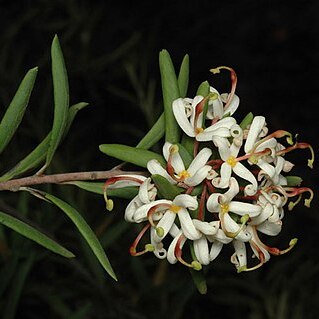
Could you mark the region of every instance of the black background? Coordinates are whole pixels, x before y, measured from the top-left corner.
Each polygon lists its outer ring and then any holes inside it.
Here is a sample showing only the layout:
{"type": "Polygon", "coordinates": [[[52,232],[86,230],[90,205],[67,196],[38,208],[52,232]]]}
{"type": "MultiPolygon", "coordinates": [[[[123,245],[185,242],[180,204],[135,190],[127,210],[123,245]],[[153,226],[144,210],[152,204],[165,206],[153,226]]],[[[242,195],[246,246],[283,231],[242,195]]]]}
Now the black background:
{"type": "MultiPolygon", "coordinates": [[[[233,67],[238,75],[237,95],[241,98],[240,109],[235,113],[239,120],[250,111],[255,115],[264,115],[271,131],[283,129],[298,135],[298,140],[311,143],[317,155],[319,131],[318,118],[319,97],[318,83],[319,1],[160,1],[42,1],[0,1],[0,112],[3,113],[14,93],[20,80],[29,68],[39,65],[39,75],[25,120],[1,163],[1,171],[13,166],[12,159],[17,159],[45,136],[50,127],[52,119],[52,95],[50,73],[50,46],[54,35],[58,34],[68,70],[71,102],[86,101],[91,105],[80,112],[65,143],[60,147],[52,171],[70,171],[108,169],[117,163],[99,152],[98,145],[104,143],[121,143],[134,146],[162,111],[158,55],[160,50],[168,49],[176,68],[186,53],[190,55],[190,77],[189,96],[193,97],[199,84],[206,79],[221,92],[227,92],[230,85],[227,72],[213,76],[208,69],[222,65],[233,67]],[[145,94],[150,83],[154,84],[154,97],[150,103],[152,110],[148,116],[141,110],[134,84],[139,83],[145,94]],[[139,78],[136,82],[130,81],[128,69],[139,78]]],[[[209,293],[202,297],[197,292],[183,293],[182,276],[184,269],[176,270],[176,285],[174,290],[175,267],[170,266],[168,275],[161,288],[152,287],[145,290],[141,281],[136,286],[130,277],[134,269],[126,252],[129,242],[124,240],[124,248],[111,248],[109,256],[116,266],[122,280],[118,286],[110,284],[104,310],[105,316],[93,312],[86,318],[153,318],[164,315],[173,318],[264,318],[284,318],[315,318],[319,293],[314,284],[318,279],[318,202],[316,196],[309,210],[300,205],[291,213],[287,213],[287,225],[281,238],[276,243],[283,248],[291,237],[299,237],[299,243],[289,256],[275,257],[262,269],[253,274],[237,274],[222,263],[210,272],[209,293]],[[172,311],[179,302],[184,305],[181,310],[172,311]],[[132,309],[126,313],[120,311],[123,303],[123,309],[132,309]],[[137,302],[131,295],[139,295],[137,302]]],[[[298,150],[289,158],[296,164],[295,173],[303,177],[305,186],[311,187],[317,197],[318,179],[318,164],[311,171],[307,166],[308,150],[298,150]]],[[[22,295],[18,309],[18,318],[36,318],[46,306],[45,302],[34,302],[27,312],[32,294],[26,290],[22,295]]],[[[91,300],[94,309],[103,309],[103,299],[96,290],[94,301],[87,292],[78,295],[78,301],[91,300]]],[[[44,275],[46,266],[42,264],[42,268],[32,272],[32,285],[48,283],[49,279],[44,275]]],[[[71,291],[78,282],[68,281],[54,292],[71,291]]],[[[60,278],[58,268],[51,268],[53,278],[60,278]]],[[[90,217],[91,221],[98,223],[99,217],[90,217]]],[[[103,209],[100,201],[94,208],[103,209]]],[[[54,310],[49,310],[50,317],[54,318],[54,310]]],[[[70,297],[72,307],[78,304],[70,297]]],[[[130,234],[126,236],[130,241],[135,235],[130,234]]]]}

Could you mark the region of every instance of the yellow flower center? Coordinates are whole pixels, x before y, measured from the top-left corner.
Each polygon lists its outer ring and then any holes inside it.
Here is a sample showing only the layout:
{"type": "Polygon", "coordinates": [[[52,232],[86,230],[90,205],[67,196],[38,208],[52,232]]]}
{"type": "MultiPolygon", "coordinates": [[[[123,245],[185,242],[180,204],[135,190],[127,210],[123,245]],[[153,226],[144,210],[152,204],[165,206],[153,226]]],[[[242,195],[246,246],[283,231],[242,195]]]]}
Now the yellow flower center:
{"type": "Polygon", "coordinates": [[[224,214],[228,213],[229,211],[229,204],[220,204],[221,213],[224,214]]]}
{"type": "Polygon", "coordinates": [[[179,179],[183,181],[187,178],[191,176],[190,175],[188,171],[186,170],[181,171],[178,175],[178,177],[181,178],[179,179]]]}
{"type": "Polygon", "coordinates": [[[173,206],[172,204],[169,210],[175,213],[178,213],[180,211],[181,207],[173,204],[173,206]]]}
{"type": "Polygon", "coordinates": [[[204,129],[200,127],[199,128],[195,128],[195,133],[196,135],[204,131],[204,129]]]}
{"type": "Polygon", "coordinates": [[[232,156],[231,156],[225,161],[232,167],[234,167],[237,163],[236,158],[232,156]]]}

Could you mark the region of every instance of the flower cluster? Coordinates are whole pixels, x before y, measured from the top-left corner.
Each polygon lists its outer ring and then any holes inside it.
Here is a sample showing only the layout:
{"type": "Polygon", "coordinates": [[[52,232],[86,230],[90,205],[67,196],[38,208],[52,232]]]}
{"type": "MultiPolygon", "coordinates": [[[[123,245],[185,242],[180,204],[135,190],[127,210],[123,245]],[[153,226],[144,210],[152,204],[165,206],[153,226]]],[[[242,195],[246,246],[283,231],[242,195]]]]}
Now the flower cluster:
{"type": "Polygon", "coordinates": [[[232,87],[230,94],[221,94],[212,86],[206,96],[197,95],[193,98],[177,98],[171,106],[175,119],[183,133],[182,142],[173,144],[168,141],[164,143],[162,150],[166,165],[153,158],[147,162],[149,177],[140,175],[120,175],[106,181],[104,194],[108,209],[112,210],[113,202],[107,195],[108,189],[132,186],[138,186],[138,192],[125,209],[125,220],[129,222],[143,224],[142,229],[130,248],[131,255],[138,256],[151,251],[157,258],[166,259],[172,264],[179,262],[197,270],[213,261],[220,253],[224,245],[231,244],[234,250],[230,260],[235,266],[238,272],[253,270],[261,266],[270,259],[270,255],[280,255],[289,251],[297,242],[296,238],[292,239],[286,249],[270,247],[261,240],[260,232],[266,236],[277,236],[282,228],[285,210],[291,210],[305,195],[304,204],[309,208],[313,195],[312,189],[300,186],[301,178],[287,175],[295,165],[284,158],[292,150],[309,148],[311,155],[307,165],[313,167],[313,150],[309,144],[297,142],[289,131],[280,130],[269,134],[265,117],[249,115],[239,123],[233,116],[239,105],[239,98],[235,93],[237,78],[233,69],[225,67],[210,70],[216,74],[222,69],[230,70],[232,87]],[[143,237],[146,243],[142,250],[137,248],[143,237]],[[258,261],[251,264],[247,257],[251,255],[258,261]],[[183,248],[187,242],[190,246],[186,253],[183,248]],[[249,248],[251,253],[246,253],[249,248]]]}

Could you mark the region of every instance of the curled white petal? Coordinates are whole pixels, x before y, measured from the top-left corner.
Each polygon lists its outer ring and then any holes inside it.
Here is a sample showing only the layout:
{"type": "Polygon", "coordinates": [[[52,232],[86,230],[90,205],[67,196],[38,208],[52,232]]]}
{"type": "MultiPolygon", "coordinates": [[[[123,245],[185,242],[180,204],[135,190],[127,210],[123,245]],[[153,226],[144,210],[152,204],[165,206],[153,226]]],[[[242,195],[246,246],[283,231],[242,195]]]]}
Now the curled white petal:
{"type": "Polygon", "coordinates": [[[265,124],[265,117],[261,116],[255,116],[253,120],[251,125],[249,131],[244,148],[245,152],[245,153],[249,153],[249,152],[253,147],[257,140],[260,133],[262,129],[265,124]]]}
{"type": "Polygon", "coordinates": [[[235,251],[233,255],[231,257],[231,261],[236,267],[238,269],[242,268],[247,266],[247,258],[246,247],[245,243],[238,240],[234,240],[233,243],[233,244],[235,251]]]}
{"type": "Polygon", "coordinates": [[[183,233],[188,239],[195,240],[201,237],[202,235],[195,227],[189,214],[187,210],[183,208],[182,207],[178,213],[178,215],[179,219],[183,233]]]}
{"type": "Polygon", "coordinates": [[[207,165],[206,165],[197,170],[196,172],[193,176],[186,178],[184,182],[189,186],[196,186],[200,184],[209,174],[211,170],[211,166],[207,165]]]}
{"type": "MultiPolygon", "coordinates": [[[[143,222],[141,221],[147,220],[147,214],[150,209],[154,206],[156,205],[167,204],[172,204],[172,201],[167,200],[163,199],[164,200],[157,200],[150,203],[144,205],[138,208],[135,213],[133,217],[135,222],[138,223],[143,222]]],[[[164,207],[159,207],[159,208],[155,214],[153,216],[154,221],[156,216],[156,215],[160,215],[161,218],[162,213],[160,212],[167,210],[167,207],[163,206],[164,207]]]]}
{"type": "Polygon", "coordinates": [[[223,243],[219,241],[215,240],[212,245],[210,251],[210,261],[212,261],[217,258],[217,257],[221,251],[223,246],[223,243]]]}
{"type": "Polygon", "coordinates": [[[168,173],[161,165],[157,160],[153,159],[154,160],[150,160],[147,164],[147,168],[149,172],[153,175],[157,174],[162,176],[166,178],[171,184],[175,184],[177,183],[168,173]]]}
{"type": "Polygon", "coordinates": [[[207,240],[205,237],[201,237],[193,242],[194,250],[196,256],[200,264],[204,265],[208,265],[210,262],[210,258],[208,244],[207,240]]]}
{"type": "Polygon", "coordinates": [[[202,233],[206,235],[214,235],[217,233],[219,226],[220,221],[210,222],[205,222],[197,219],[193,219],[193,223],[196,229],[200,231],[202,233]]]}
{"type": "MultiPolygon", "coordinates": [[[[182,231],[179,231],[169,246],[168,250],[167,251],[167,259],[169,263],[174,264],[177,262],[177,259],[175,255],[175,249],[180,236],[182,235],[182,231]]],[[[181,242],[181,246],[182,248],[186,241],[186,238],[183,238],[181,242]]]]}
{"type": "Polygon", "coordinates": [[[139,197],[139,195],[136,195],[129,203],[126,208],[125,210],[124,219],[129,222],[135,222],[134,217],[135,214],[137,209],[143,204],[139,197]]]}
{"type": "Polygon", "coordinates": [[[174,222],[176,217],[176,213],[172,212],[168,209],[164,214],[162,218],[161,218],[156,226],[156,228],[162,228],[163,230],[162,236],[157,236],[159,235],[155,232],[154,236],[154,240],[155,242],[159,242],[163,240],[166,236],[170,230],[174,222]]]}
{"type": "Polygon", "coordinates": [[[242,202],[236,201],[231,201],[229,204],[229,211],[230,211],[237,214],[242,216],[247,214],[251,217],[253,217],[258,216],[261,212],[262,209],[261,208],[259,205],[242,202]]]}
{"type": "Polygon", "coordinates": [[[192,175],[195,174],[197,171],[198,170],[206,164],[212,153],[212,150],[208,148],[203,148],[197,155],[194,159],[190,165],[187,170],[191,176],[192,175]]]}
{"type": "Polygon", "coordinates": [[[196,197],[197,196],[193,196],[186,194],[179,194],[181,195],[177,195],[173,201],[173,204],[179,206],[191,209],[192,210],[194,210],[198,208],[198,203],[196,197]]]}
{"type": "Polygon", "coordinates": [[[191,137],[195,137],[194,127],[193,127],[188,119],[187,113],[185,110],[185,106],[184,102],[182,98],[178,98],[177,100],[173,101],[172,107],[173,113],[177,122],[181,128],[187,135],[191,137]]]}

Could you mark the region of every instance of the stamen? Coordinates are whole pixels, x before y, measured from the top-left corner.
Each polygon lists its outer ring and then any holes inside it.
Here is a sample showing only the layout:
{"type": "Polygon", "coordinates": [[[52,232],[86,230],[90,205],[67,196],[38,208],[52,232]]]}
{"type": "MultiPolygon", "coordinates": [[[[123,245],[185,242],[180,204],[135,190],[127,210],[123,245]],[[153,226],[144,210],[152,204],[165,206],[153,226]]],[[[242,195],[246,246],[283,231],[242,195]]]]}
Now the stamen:
{"type": "Polygon", "coordinates": [[[293,146],[289,147],[277,152],[276,155],[280,155],[285,154],[293,150],[298,149],[304,149],[309,148],[309,149],[311,153],[311,157],[312,158],[308,159],[308,166],[311,168],[313,168],[313,165],[315,156],[314,151],[311,145],[307,143],[295,143],[293,146]]]}
{"type": "Polygon", "coordinates": [[[228,96],[226,103],[224,107],[224,112],[226,111],[230,104],[232,100],[235,93],[236,88],[237,84],[237,76],[234,70],[230,67],[225,66],[221,66],[219,67],[210,69],[210,73],[211,72],[214,74],[220,73],[220,70],[223,69],[230,71],[231,79],[231,91],[229,95],[228,96]]]}
{"type": "Polygon", "coordinates": [[[291,145],[293,144],[292,134],[289,132],[282,130],[278,130],[274,132],[273,133],[268,135],[260,140],[256,143],[255,144],[253,148],[250,153],[254,153],[258,146],[264,142],[272,138],[281,138],[285,136],[287,136],[287,138],[286,139],[288,144],[291,145]]]}
{"type": "Polygon", "coordinates": [[[150,227],[152,225],[148,224],[146,225],[145,225],[136,238],[132,244],[129,250],[130,254],[133,256],[139,256],[146,253],[147,252],[154,251],[155,249],[155,247],[151,244],[146,244],[144,250],[143,250],[139,252],[136,251],[136,248],[139,242],[145,233],[150,227]]]}
{"type": "Polygon", "coordinates": [[[204,213],[206,201],[207,190],[207,186],[206,183],[203,187],[203,190],[200,199],[200,203],[199,205],[197,218],[200,220],[204,220],[204,213]]]}
{"type": "Polygon", "coordinates": [[[194,260],[190,263],[189,263],[182,258],[182,246],[186,240],[186,237],[182,234],[181,234],[176,244],[174,252],[175,256],[179,262],[188,267],[198,271],[202,269],[202,266],[198,261],[194,260]]]}
{"type": "Polygon", "coordinates": [[[255,242],[251,240],[250,243],[257,251],[258,253],[258,258],[260,262],[256,265],[252,267],[248,268],[245,266],[240,267],[237,271],[239,273],[243,271],[252,271],[257,269],[261,267],[265,262],[265,257],[263,252],[262,251],[255,242]]]}
{"type": "Polygon", "coordinates": [[[108,199],[107,194],[107,189],[110,185],[114,184],[119,181],[124,180],[136,182],[136,183],[141,184],[143,183],[143,181],[137,178],[129,176],[117,176],[110,178],[105,182],[103,190],[103,196],[106,204],[106,208],[108,211],[112,211],[114,207],[114,204],[112,199],[108,199]]]}
{"type": "Polygon", "coordinates": [[[243,230],[245,225],[249,219],[250,218],[248,214],[246,214],[242,216],[240,220],[242,224],[240,225],[239,229],[235,232],[230,232],[226,231],[225,233],[228,237],[233,238],[234,238],[243,230]]]}
{"type": "Polygon", "coordinates": [[[169,149],[169,154],[167,162],[166,169],[170,176],[175,179],[174,170],[174,169],[172,165],[172,159],[173,155],[179,152],[179,148],[178,145],[174,145],[176,144],[172,145],[171,146],[169,149]]]}
{"type": "Polygon", "coordinates": [[[289,243],[289,247],[283,250],[279,250],[278,248],[272,247],[267,247],[268,252],[274,255],[282,255],[288,252],[296,245],[298,240],[297,238],[293,238],[289,243]]]}
{"type": "Polygon", "coordinates": [[[147,213],[147,217],[151,226],[155,228],[156,228],[156,226],[152,217],[156,212],[157,214],[157,211],[156,210],[161,207],[164,209],[166,208],[169,209],[171,205],[170,204],[160,203],[162,204],[157,204],[153,206],[149,209],[147,213]]]}
{"type": "MultiPolygon", "coordinates": [[[[310,194],[309,198],[305,199],[304,201],[304,205],[309,208],[312,200],[313,200],[314,195],[313,190],[307,187],[293,188],[288,188],[290,187],[286,188],[285,189],[286,193],[288,197],[293,197],[302,194],[306,192],[309,192],[310,194]]],[[[294,205],[294,206],[296,205],[292,204],[290,205],[294,205]]]]}

